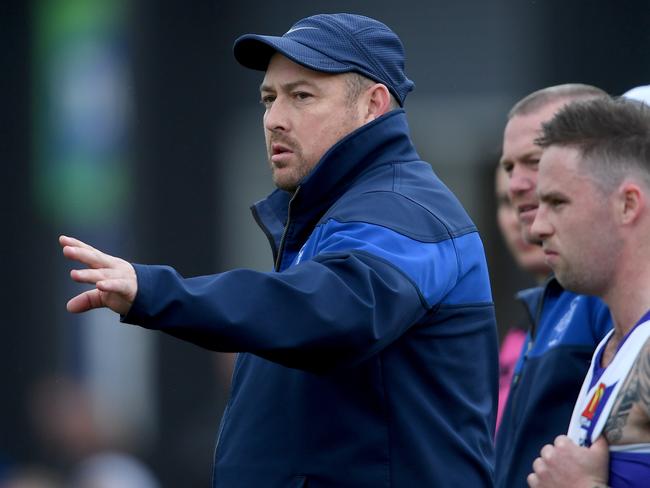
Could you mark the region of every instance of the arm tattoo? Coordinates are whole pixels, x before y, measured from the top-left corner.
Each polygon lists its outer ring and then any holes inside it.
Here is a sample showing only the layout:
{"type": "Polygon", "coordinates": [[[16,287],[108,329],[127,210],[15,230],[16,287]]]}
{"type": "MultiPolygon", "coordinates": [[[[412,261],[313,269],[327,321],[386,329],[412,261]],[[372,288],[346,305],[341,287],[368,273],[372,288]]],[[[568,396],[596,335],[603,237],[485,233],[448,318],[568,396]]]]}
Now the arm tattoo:
{"type": "Polygon", "coordinates": [[[604,429],[609,443],[615,443],[621,439],[631,410],[634,404],[639,402],[646,413],[650,410],[650,340],[648,340],[639,353],[619,393],[606,424],[604,429]]]}
{"type": "Polygon", "coordinates": [[[641,351],[638,359],[639,363],[638,367],[639,373],[639,388],[640,406],[643,412],[650,418],[650,338],[645,344],[641,351]]]}
{"type": "Polygon", "coordinates": [[[633,405],[638,399],[638,376],[637,369],[633,368],[620,391],[605,426],[605,430],[609,443],[615,443],[621,439],[629,414],[633,405]]]}

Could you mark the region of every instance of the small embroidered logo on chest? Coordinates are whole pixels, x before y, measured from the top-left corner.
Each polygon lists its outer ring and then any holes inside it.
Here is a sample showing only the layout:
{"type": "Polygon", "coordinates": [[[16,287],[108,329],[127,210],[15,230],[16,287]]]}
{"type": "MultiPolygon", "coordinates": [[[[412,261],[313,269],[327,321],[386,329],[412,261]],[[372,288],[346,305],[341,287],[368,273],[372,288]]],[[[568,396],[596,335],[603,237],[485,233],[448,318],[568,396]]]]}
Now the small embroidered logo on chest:
{"type": "Polygon", "coordinates": [[[580,300],[580,297],[575,297],[571,302],[567,311],[560,319],[555,326],[553,330],[552,335],[548,343],[548,347],[552,347],[560,343],[573,319],[577,306],[580,300]]]}

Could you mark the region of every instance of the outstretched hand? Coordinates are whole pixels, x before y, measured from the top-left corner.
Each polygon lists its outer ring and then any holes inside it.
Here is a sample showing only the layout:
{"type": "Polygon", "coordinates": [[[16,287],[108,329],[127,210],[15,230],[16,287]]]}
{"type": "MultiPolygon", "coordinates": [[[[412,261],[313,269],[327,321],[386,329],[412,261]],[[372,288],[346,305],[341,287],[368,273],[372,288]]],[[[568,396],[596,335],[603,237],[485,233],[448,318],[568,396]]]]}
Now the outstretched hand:
{"type": "Polygon", "coordinates": [[[122,315],[128,313],[135,298],[138,289],[137,276],[132,265],[124,260],[104,253],[76,239],[65,236],[59,236],[59,242],[63,249],[64,256],[70,260],[77,261],[87,266],[87,269],[73,269],[70,273],[71,278],[76,282],[92,284],[96,287],[84,292],[70,299],[67,304],[67,311],[75,313],[81,313],[95,308],[106,307],[122,315]]]}
{"type": "Polygon", "coordinates": [[[553,445],[548,444],[543,447],[538,458],[533,463],[533,472],[527,478],[528,483],[531,488],[581,488],[606,487],[609,475],[609,450],[608,443],[602,435],[588,448],[579,446],[566,436],[557,436],[553,445]]]}

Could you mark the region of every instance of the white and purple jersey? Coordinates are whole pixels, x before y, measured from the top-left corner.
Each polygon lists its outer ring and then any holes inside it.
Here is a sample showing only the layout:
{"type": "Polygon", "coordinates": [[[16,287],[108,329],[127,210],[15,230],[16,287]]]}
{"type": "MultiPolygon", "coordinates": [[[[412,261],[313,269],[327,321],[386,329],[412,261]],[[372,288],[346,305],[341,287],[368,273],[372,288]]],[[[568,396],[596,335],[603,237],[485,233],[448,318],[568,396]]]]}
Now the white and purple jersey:
{"type": "MultiPolygon", "coordinates": [[[[605,346],[613,333],[613,330],[602,340],[594,354],[592,362],[575,405],[568,432],[568,436],[579,445],[588,447],[601,435],[622,387],[641,350],[650,338],[650,312],[648,312],[622,340],[611,363],[606,367],[602,367],[602,356],[605,346]]],[[[611,445],[610,450],[609,485],[613,488],[644,487],[650,485],[650,443],[637,444],[611,445]]]]}

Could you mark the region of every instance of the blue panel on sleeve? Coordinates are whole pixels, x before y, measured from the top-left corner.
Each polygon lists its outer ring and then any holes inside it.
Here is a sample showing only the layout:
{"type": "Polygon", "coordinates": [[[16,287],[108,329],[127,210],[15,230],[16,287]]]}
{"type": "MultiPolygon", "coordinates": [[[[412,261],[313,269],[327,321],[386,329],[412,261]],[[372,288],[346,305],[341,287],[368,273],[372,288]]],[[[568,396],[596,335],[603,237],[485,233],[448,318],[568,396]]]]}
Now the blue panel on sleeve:
{"type": "Polygon", "coordinates": [[[453,240],[460,264],[460,276],[456,286],[444,299],[443,303],[450,305],[492,302],[491,288],[489,278],[488,270],[483,247],[479,234],[475,232],[464,235],[453,240]]]}
{"type": "Polygon", "coordinates": [[[319,227],[304,247],[300,254],[300,260],[310,259],[317,254],[362,251],[381,258],[395,266],[412,280],[430,307],[442,302],[454,304],[487,302],[491,301],[489,284],[485,265],[481,268],[479,261],[484,262],[483,251],[476,233],[469,234],[456,239],[450,239],[434,243],[417,241],[385,227],[361,222],[341,223],[334,220],[330,220],[319,227]],[[470,286],[468,276],[476,277],[477,282],[470,286]],[[464,285],[459,289],[459,283],[464,285]]]}

